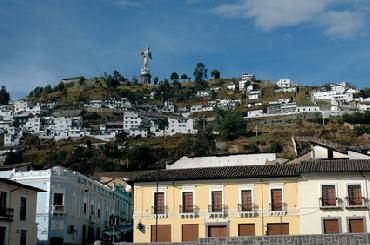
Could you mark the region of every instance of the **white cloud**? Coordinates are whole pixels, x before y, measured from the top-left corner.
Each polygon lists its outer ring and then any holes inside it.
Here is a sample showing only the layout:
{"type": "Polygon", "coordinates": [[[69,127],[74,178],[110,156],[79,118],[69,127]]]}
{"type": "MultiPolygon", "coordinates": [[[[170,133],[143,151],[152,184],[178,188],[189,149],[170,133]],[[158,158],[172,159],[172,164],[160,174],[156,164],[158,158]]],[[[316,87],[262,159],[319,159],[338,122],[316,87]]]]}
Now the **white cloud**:
{"type": "Polygon", "coordinates": [[[223,4],[210,9],[212,13],[228,17],[240,18],[244,18],[252,20],[255,26],[265,31],[267,31],[278,28],[291,27],[303,25],[318,25],[326,27],[325,34],[332,36],[343,37],[350,37],[360,32],[365,25],[365,21],[362,15],[354,11],[337,12],[328,10],[332,5],[345,3],[349,4],[351,1],[343,0],[239,0],[233,3],[223,4]]]}
{"type": "Polygon", "coordinates": [[[353,12],[348,11],[338,12],[333,11],[329,11],[321,16],[318,21],[320,25],[324,26],[326,28],[325,33],[327,35],[333,37],[348,38],[356,35],[362,31],[366,24],[364,18],[361,14],[353,12]]]}
{"type": "Polygon", "coordinates": [[[120,8],[124,9],[130,7],[134,7],[139,6],[143,4],[143,1],[141,0],[109,0],[111,3],[113,5],[120,8]]]}

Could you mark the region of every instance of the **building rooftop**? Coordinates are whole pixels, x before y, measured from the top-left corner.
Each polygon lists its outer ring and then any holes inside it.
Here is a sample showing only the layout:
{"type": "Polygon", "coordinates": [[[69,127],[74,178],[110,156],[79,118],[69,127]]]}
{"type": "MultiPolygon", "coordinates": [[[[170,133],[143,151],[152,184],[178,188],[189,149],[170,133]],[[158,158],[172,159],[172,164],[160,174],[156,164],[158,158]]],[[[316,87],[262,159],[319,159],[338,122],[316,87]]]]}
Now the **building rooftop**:
{"type": "Polygon", "coordinates": [[[4,178],[0,178],[0,182],[6,184],[17,186],[21,188],[22,188],[38,192],[46,192],[46,191],[39,188],[38,188],[31,186],[22,184],[15,181],[4,178]]]}
{"type": "Polygon", "coordinates": [[[202,168],[180,169],[164,170],[154,171],[137,177],[129,182],[133,183],[136,182],[153,182],[158,180],[163,181],[205,180],[210,179],[229,179],[252,178],[267,178],[290,177],[298,177],[302,174],[307,173],[324,173],[357,172],[370,172],[370,160],[356,160],[340,159],[338,160],[315,160],[303,161],[299,164],[273,165],[258,165],[240,166],[222,167],[202,168]]]}
{"type": "Polygon", "coordinates": [[[251,165],[247,166],[237,166],[223,167],[201,168],[182,169],[164,170],[159,170],[157,175],[156,171],[135,178],[133,182],[148,182],[157,181],[157,176],[160,181],[187,180],[194,180],[217,179],[227,179],[250,178],[263,178],[286,177],[295,177],[299,176],[299,174],[296,165],[251,165]]]}

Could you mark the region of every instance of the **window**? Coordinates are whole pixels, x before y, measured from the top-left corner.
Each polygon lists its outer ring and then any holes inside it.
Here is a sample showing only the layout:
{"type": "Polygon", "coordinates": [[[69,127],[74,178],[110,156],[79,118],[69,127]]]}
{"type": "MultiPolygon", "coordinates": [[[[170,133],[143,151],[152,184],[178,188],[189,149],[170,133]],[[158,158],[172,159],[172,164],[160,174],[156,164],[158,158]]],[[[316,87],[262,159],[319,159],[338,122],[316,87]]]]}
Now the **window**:
{"type": "Polygon", "coordinates": [[[7,204],[7,193],[5,192],[0,192],[0,216],[5,216],[6,212],[7,204]]]}
{"type": "Polygon", "coordinates": [[[154,213],[157,214],[164,214],[165,212],[165,207],[164,192],[158,192],[154,193],[154,213]]]}
{"type": "Polygon", "coordinates": [[[54,204],[54,211],[64,211],[63,200],[63,195],[64,197],[63,193],[54,193],[53,206],[54,204]]]}
{"type": "Polygon", "coordinates": [[[98,218],[100,218],[100,213],[101,211],[99,207],[98,212],[98,218]]]}
{"type": "Polygon", "coordinates": [[[281,211],[283,210],[282,195],[282,190],[281,188],[279,189],[271,189],[271,210],[274,211],[281,211]]]}
{"type": "Polygon", "coordinates": [[[270,235],[289,235],[289,223],[269,223],[271,224],[267,224],[267,234],[270,235]]]}
{"type": "Polygon", "coordinates": [[[21,230],[20,233],[20,245],[26,245],[27,243],[27,230],[21,230]]]}
{"type": "Polygon", "coordinates": [[[355,206],[362,205],[362,200],[361,185],[348,185],[348,205],[351,206],[355,206]]]}
{"type": "Polygon", "coordinates": [[[252,194],[252,190],[241,190],[241,207],[240,211],[244,212],[247,211],[252,211],[252,194]]]}
{"type": "Polygon", "coordinates": [[[363,233],[365,232],[364,227],[364,219],[362,218],[350,218],[348,221],[348,231],[351,233],[363,233]]]}
{"type": "Polygon", "coordinates": [[[337,219],[324,219],[323,222],[323,230],[324,234],[333,234],[340,233],[339,222],[339,220],[337,219]]]}
{"type": "Polygon", "coordinates": [[[211,211],[214,212],[222,212],[222,191],[212,191],[211,194],[211,211]]]}
{"type": "Polygon", "coordinates": [[[182,210],[180,210],[184,213],[190,213],[194,211],[193,204],[193,192],[183,192],[182,195],[182,210]]]}
{"type": "Polygon", "coordinates": [[[90,214],[92,215],[96,214],[95,213],[94,205],[92,203],[90,206],[90,214]]]}
{"type": "Polygon", "coordinates": [[[26,220],[26,197],[21,197],[21,201],[20,212],[20,220],[26,220]]]}
{"type": "Polygon", "coordinates": [[[321,202],[321,206],[336,206],[336,190],[335,185],[322,185],[322,193],[321,202]]]}
{"type": "Polygon", "coordinates": [[[84,214],[88,213],[87,212],[87,204],[85,203],[84,202],[83,209],[84,214]]]}

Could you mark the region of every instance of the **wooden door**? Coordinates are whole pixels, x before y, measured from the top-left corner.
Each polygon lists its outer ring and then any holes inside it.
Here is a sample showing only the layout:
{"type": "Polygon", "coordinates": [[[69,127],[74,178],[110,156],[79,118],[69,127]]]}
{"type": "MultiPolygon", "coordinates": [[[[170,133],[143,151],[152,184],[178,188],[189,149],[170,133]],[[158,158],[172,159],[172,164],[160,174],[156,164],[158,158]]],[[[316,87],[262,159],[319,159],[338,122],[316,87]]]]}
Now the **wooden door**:
{"type": "Polygon", "coordinates": [[[199,238],[199,228],[198,224],[183,224],[182,227],[182,241],[184,242],[193,241],[197,241],[199,238]]]}
{"type": "Polygon", "coordinates": [[[362,219],[349,219],[349,232],[352,233],[362,233],[366,232],[364,230],[364,220],[362,219]]]}
{"type": "Polygon", "coordinates": [[[239,224],[238,227],[238,235],[241,236],[255,236],[255,224],[239,224]]]}
{"type": "Polygon", "coordinates": [[[324,233],[327,234],[334,234],[339,233],[339,224],[338,219],[328,219],[324,220],[324,233]]]}
{"type": "Polygon", "coordinates": [[[289,233],[289,223],[277,223],[273,224],[269,224],[267,225],[267,229],[268,235],[288,235],[289,233]]]}
{"type": "Polygon", "coordinates": [[[349,185],[348,188],[348,197],[349,205],[360,205],[362,204],[362,200],[361,185],[349,185]]]}
{"type": "Polygon", "coordinates": [[[336,194],[335,185],[323,185],[322,188],[322,206],[336,206],[336,194]]]}
{"type": "Polygon", "coordinates": [[[223,226],[208,226],[208,237],[227,237],[227,226],[225,225],[221,225],[223,226]]]}
{"type": "Polygon", "coordinates": [[[182,202],[183,208],[182,212],[183,211],[185,213],[189,213],[193,212],[193,192],[183,192],[182,199],[183,197],[183,204],[182,202]]]}
{"type": "Polygon", "coordinates": [[[171,225],[158,225],[158,238],[156,241],[156,233],[157,235],[156,229],[156,225],[152,225],[151,228],[151,242],[171,242],[171,225]]]}
{"type": "Polygon", "coordinates": [[[241,203],[242,201],[241,211],[252,211],[252,195],[251,190],[242,190],[241,193],[241,203]]]}
{"type": "Polygon", "coordinates": [[[164,204],[165,203],[164,200],[164,193],[162,192],[157,192],[159,193],[154,193],[154,202],[155,210],[153,211],[158,211],[154,213],[163,214],[165,210],[163,209],[165,209],[164,204]]]}
{"type": "Polygon", "coordinates": [[[212,191],[212,212],[222,212],[222,191],[212,191]]]}
{"type": "Polygon", "coordinates": [[[282,189],[272,189],[271,192],[272,209],[272,211],[282,211],[282,189]]]}

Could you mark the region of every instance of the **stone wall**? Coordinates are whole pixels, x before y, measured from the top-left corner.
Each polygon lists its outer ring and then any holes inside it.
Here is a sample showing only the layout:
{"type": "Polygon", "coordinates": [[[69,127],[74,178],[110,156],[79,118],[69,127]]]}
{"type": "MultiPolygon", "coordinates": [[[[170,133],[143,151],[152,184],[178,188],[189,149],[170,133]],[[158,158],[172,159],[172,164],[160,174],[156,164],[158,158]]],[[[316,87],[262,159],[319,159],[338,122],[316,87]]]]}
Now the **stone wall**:
{"type": "Polygon", "coordinates": [[[294,236],[290,235],[284,236],[244,237],[215,238],[203,238],[199,239],[198,244],[234,244],[232,245],[239,244],[262,245],[276,245],[280,244],[289,245],[350,245],[361,245],[370,244],[370,234],[336,234],[328,235],[330,234],[320,235],[302,235],[294,236]]]}
{"type": "MultiPolygon", "coordinates": [[[[197,243],[192,244],[211,245],[219,245],[224,244],[237,245],[241,244],[250,245],[363,245],[370,244],[370,234],[364,233],[366,234],[336,234],[328,235],[330,234],[320,235],[302,235],[292,236],[294,235],[278,236],[239,237],[217,238],[203,238],[199,239],[197,243]]],[[[156,243],[157,245],[174,244],[178,244],[185,245],[193,243],[156,243]]],[[[117,245],[131,244],[133,243],[114,243],[117,245]]]]}

